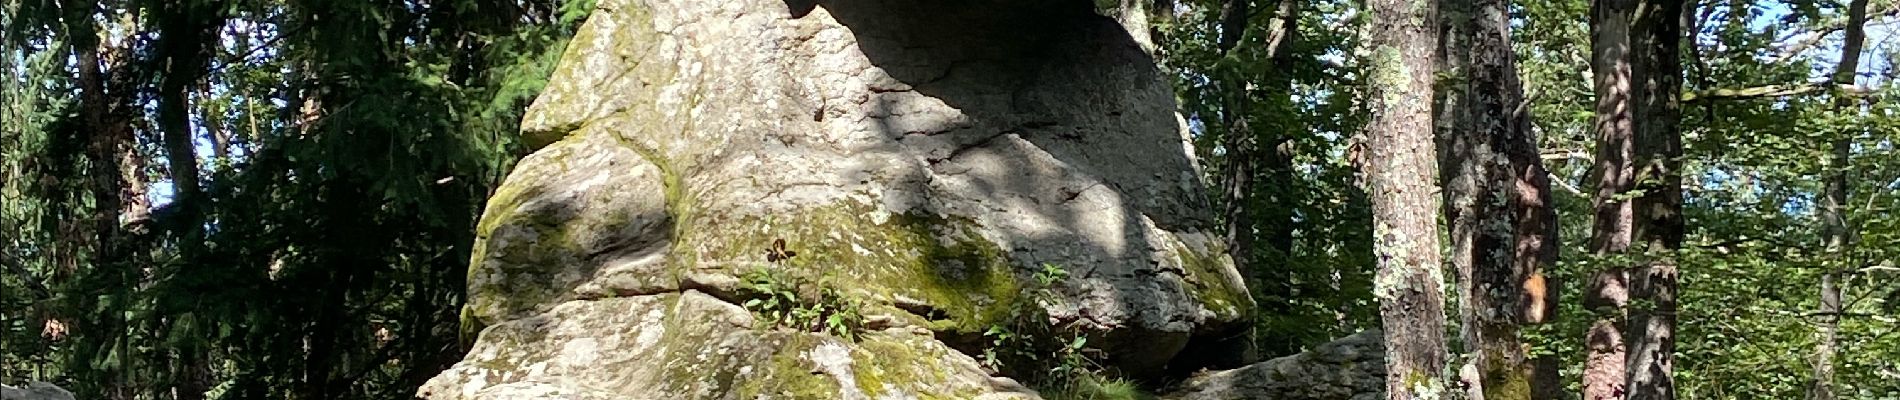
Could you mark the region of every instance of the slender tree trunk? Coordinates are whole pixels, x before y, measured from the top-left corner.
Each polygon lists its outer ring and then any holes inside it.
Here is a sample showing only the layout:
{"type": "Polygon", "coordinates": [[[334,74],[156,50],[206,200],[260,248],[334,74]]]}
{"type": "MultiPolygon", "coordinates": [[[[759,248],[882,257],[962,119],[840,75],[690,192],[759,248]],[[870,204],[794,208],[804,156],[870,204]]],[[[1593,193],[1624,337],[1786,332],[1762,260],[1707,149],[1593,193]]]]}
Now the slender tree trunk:
{"type": "MultiPolygon", "coordinates": [[[[1479,265],[1486,257],[1476,257],[1480,239],[1496,239],[1480,228],[1480,221],[1507,217],[1499,212],[1505,205],[1492,203],[1499,198],[1484,189],[1492,153],[1490,146],[1480,147],[1488,139],[1475,129],[1471,71],[1473,30],[1471,15],[1475,6],[1473,0],[1448,0],[1441,3],[1438,16],[1441,38],[1437,51],[1437,69],[1443,78],[1435,95],[1435,127],[1443,200],[1443,210],[1450,248],[1447,262],[1455,274],[1459,312],[1459,343],[1465,356],[1457,374],[1467,399],[1484,399],[1484,386],[1479,360],[1483,338],[1479,310],[1488,299],[1479,299],[1479,268],[1489,268],[1491,264],[1479,265]]],[[[1495,248],[1495,240],[1484,243],[1495,248]]]]}
{"type": "Polygon", "coordinates": [[[199,111],[208,137],[211,141],[211,148],[213,159],[218,160],[228,159],[231,138],[230,131],[225,124],[223,117],[224,110],[219,106],[215,105],[212,100],[211,82],[206,82],[199,88],[198,95],[200,107],[199,111]]]}
{"type": "MultiPolygon", "coordinates": [[[[1258,143],[1249,122],[1248,114],[1251,104],[1245,79],[1231,68],[1215,71],[1221,77],[1217,83],[1223,98],[1221,122],[1227,129],[1222,138],[1222,147],[1226,152],[1223,167],[1223,213],[1228,251],[1243,278],[1251,283],[1258,278],[1254,269],[1255,218],[1248,204],[1253,188],[1258,143]]],[[[1219,51],[1223,54],[1233,50],[1248,27],[1249,0],[1226,0],[1221,7],[1219,51]]]]}
{"type": "Polygon", "coordinates": [[[1674,255],[1684,241],[1682,157],[1683,153],[1680,128],[1680,102],[1682,65],[1680,56],[1681,32],[1685,15],[1684,0],[1641,0],[1637,9],[1632,47],[1635,60],[1632,75],[1641,86],[1637,93],[1636,153],[1639,167],[1636,185],[1641,194],[1635,199],[1636,221],[1634,235],[1646,260],[1630,272],[1630,297],[1644,305],[1630,309],[1627,337],[1626,380],[1628,400],[1667,400],[1676,398],[1673,374],[1679,286],[1678,271],[1674,255]]]}
{"type": "MultiPolygon", "coordinates": [[[[206,73],[208,51],[215,45],[217,28],[223,25],[224,17],[219,4],[194,1],[157,4],[153,10],[159,37],[154,49],[160,76],[156,94],[157,119],[174,190],[173,205],[175,216],[171,224],[179,243],[179,257],[189,263],[201,256],[205,238],[204,215],[206,204],[200,184],[199,166],[193,132],[189,117],[192,111],[188,96],[206,73]]],[[[206,349],[197,340],[187,340],[168,350],[175,352],[176,366],[172,373],[176,398],[182,400],[202,399],[209,388],[209,362],[206,349]]],[[[180,308],[163,308],[158,311],[167,318],[166,323],[179,323],[183,319],[197,318],[188,306],[180,308]]]]}
{"type": "Polygon", "coordinates": [[[1268,191],[1268,215],[1262,221],[1262,237],[1275,262],[1287,259],[1293,251],[1294,239],[1293,203],[1302,201],[1294,190],[1295,180],[1292,162],[1293,154],[1291,133],[1304,128],[1295,124],[1297,110],[1292,105],[1294,56],[1291,46],[1298,41],[1299,0],[1279,0],[1275,8],[1275,18],[1266,38],[1267,57],[1272,67],[1261,85],[1275,116],[1281,116],[1266,124],[1266,137],[1270,138],[1260,150],[1268,191]]]}
{"type": "MultiPolygon", "coordinates": [[[[60,248],[71,250],[76,246],[91,246],[91,276],[119,277],[127,292],[135,286],[135,236],[141,232],[149,215],[149,204],[145,198],[145,186],[139,170],[144,163],[137,151],[132,109],[133,95],[125,81],[131,78],[117,74],[128,57],[129,48],[115,47],[98,39],[99,27],[93,19],[94,4],[70,4],[66,28],[70,31],[80,93],[81,130],[74,139],[85,143],[84,155],[90,168],[85,174],[88,193],[93,203],[92,214],[85,218],[82,238],[69,238],[60,248]]],[[[126,332],[134,321],[116,315],[112,318],[56,318],[85,335],[93,335],[88,340],[74,341],[78,346],[107,345],[116,340],[126,340],[126,332]]],[[[96,371],[98,375],[79,375],[98,380],[97,385],[108,399],[132,398],[131,368],[122,365],[113,371],[96,371]]],[[[85,304],[80,309],[94,308],[98,304],[85,304]]]]}
{"type": "MultiPolygon", "coordinates": [[[[1632,239],[1635,221],[1633,203],[1624,196],[1634,188],[1635,176],[1633,163],[1635,158],[1630,44],[1630,23],[1634,8],[1633,0],[1594,0],[1592,4],[1592,73],[1596,98],[1594,127],[1597,147],[1592,174],[1594,182],[1591,249],[1598,257],[1627,252],[1632,239]]],[[[1586,356],[1582,379],[1584,400],[1603,400],[1620,399],[1624,396],[1625,362],[1623,319],[1628,299],[1627,276],[1623,266],[1610,266],[1593,274],[1583,299],[1585,307],[1593,311],[1594,319],[1585,336],[1586,356]]]]}
{"type": "MultiPolygon", "coordinates": [[[[1847,171],[1851,147],[1850,132],[1842,132],[1833,142],[1830,157],[1823,162],[1825,185],[1819,213],[1823,225],[1822,236],[1823,245],[1828,254],[1820,284],[1819,303],[1819,336],[1814,357],[1813,380],[1808,397],[1812,400],[1835,400],[1833,359],[1835,355],[1841,307],[1841,296],[1838,270],[1842,256],[1851,244],[1851,230],[1845,218],[1845,209],[1849,196],[1847,171]]],[[[1842,51],[1832,81],[1840,85],[1851,85],[1855,83],[1860,55],[1864,47],[1868,0],[1853,0],[1850,4],[1842,51]]],[[[1852,99],[1838,97],[1835,103],[1836,112],[1850,112],[1858,107],[1852,99]]]]}
{"type": "Polygon", "coordinates": [[[1434,398],[1448,394],[1443,374],[1446,363],[1445,318],[1436,212],[1441,208],[1436,179],[1437,167],[1433,136],[1433,81],[1436,70],[1434,56],[1439,38],[1436,1],[1374,0],[1367,2],[1370,17],[1365,38],[1370,61],[1368,104],[1371,114],[1364,132],[1368,140],[1368,171],[1378,269],[1373,291],[1379,301],[1387,354],[1387,398],[1396,399],[1434,398]]]}

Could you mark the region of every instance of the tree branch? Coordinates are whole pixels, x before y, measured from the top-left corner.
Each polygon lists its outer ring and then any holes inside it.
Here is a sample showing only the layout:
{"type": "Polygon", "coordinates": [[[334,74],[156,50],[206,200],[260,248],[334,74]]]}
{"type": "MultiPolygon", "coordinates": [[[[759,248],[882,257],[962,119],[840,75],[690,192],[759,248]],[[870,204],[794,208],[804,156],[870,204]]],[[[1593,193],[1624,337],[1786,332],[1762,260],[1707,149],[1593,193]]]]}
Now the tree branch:
{"type": "Polygon", "coordinates": [[[24,284],[41,297],[46,297],[50,296],[50,290],[41,282],[33,278],[33,276],[20,261],[7,252],[0,251],[0,263],[6,266],[8,270],[12,272],[21,279],[24,284]]]}
{"type": "MultiPolygon", "coordinates": [[[[1768,64],[1777,64],[1785,62],[1824,42],[1826,38],[1833,33],[1845,30],[1849,21],[1842,19],[1819,29],[1809,32],[1798,42],[1783,47],[1782,51],[1768,64]]],[[[1900,16],[1900,6],[1867,15],[1869,22],[1882,18],[1900,16]]]]}
{"type": "Polygon", "coordinates": [[[1786,97],[1833,91],[1849,96],[1864,97],[1873,95],[1871,89],[1851,85],[1824,83],[1812,83],[1796,85],[1770,85],[1741,88],[1723,88],[1685,92],[1680,100],[1685,103],[1693,103],[1715,101],[1786,97]]]}
{"type": "Polygon", "coordinates": [[[1558,187],[1576,196],[1588,198],[1589,196],[1583,192],[1577,187],[1572,185],[1560,177],[1553,173],[1547,173],[1549,180],[1554,183],[1558,187]]]}

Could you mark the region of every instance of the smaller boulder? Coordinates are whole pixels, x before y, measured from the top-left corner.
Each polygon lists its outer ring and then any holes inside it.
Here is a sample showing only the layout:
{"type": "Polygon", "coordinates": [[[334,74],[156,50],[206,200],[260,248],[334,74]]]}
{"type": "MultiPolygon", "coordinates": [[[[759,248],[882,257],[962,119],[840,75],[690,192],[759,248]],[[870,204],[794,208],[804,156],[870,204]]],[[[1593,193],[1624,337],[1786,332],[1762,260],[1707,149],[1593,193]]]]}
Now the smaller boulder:
{"type": "Polygon", "coordinates": [[[74,400],[75,396],[71,392],[51,383],[36,381],[31,381],[24,387],[17,387],[0,384],[0,400],[74,400]]]}
{"type": "Polygon", "coordinates": [[[1385,375],[1382,331],[1370,329],[1320,346],[1300,354],[1277,358],[1235,369],[1210,372],[1192,377],[1161,398],[1168,400],[1374,400],[1384,398],[1385,375]]]}

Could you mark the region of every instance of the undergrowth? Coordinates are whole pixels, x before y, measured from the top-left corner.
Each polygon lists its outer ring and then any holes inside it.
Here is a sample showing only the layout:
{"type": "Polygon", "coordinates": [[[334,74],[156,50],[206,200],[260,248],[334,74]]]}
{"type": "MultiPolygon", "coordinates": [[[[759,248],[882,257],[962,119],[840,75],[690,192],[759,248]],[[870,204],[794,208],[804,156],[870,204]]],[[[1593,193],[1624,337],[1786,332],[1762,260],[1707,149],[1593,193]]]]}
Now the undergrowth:
{"type": "Polygon", "coordinates": [[[749,299],[743,302],[742,306],[756,315],[763,328],[782,328],[829,334],[855,342],[864,322],[859,301],[844,294],[840,289],[826,282],[816,282],[771,268],[759,268],[744,274],[741,289],[749,299]]]}

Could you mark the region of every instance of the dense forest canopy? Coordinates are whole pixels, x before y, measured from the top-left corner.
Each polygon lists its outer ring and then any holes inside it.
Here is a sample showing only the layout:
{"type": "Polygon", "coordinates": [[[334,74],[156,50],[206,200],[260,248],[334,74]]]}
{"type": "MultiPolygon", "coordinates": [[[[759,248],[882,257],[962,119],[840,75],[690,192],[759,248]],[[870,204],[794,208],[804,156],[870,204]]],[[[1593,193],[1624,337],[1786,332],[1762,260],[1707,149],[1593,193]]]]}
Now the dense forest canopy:
{"type": "MultiPolygon", "coordinates": [[[[1261,358],[1290,355],[1365,329],[1403,327],[1436,341],[1404,342],[1388,360],[1449,383],[1474,364],[1488,398],[1574,398],[1606,390],[1633,398],[1900,398],[1900,216],[1900,121],[1893,102],[1900,4],[1885,0],[1440,0],[1096,0],[1097,12],[1123,22],[1171,80],[1228,250],[1258,303],[1248,335],[1261,358]],[[1393,291],[1394,281],[1434,281],[1441,290],[1393,291]]],[[[594,2],[558,0],[0,0],[0,383],[48,381],[97,399],[410,398],[423,382],[462,358],[472,333],[460,317],[477,218],[512,165],[529,150],[516,129],[594,2]]]]}

